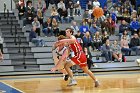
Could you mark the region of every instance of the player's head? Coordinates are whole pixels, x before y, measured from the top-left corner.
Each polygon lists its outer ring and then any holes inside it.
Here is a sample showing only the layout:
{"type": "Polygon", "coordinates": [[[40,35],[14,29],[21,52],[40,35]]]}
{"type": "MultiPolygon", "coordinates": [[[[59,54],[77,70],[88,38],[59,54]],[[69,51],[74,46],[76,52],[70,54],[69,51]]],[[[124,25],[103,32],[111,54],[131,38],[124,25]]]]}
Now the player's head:
{"type": "Polygon", "coordinates": [[[69,37],[73,34],[73,30],[70,28],[66,28],[65,33],[66,31],[66,36],[69,37]]]}
{"type": "Polygon", "coordinates": [[[63,35],[59,35],[58,40],[66,39],[67,38],[63,35]]]}

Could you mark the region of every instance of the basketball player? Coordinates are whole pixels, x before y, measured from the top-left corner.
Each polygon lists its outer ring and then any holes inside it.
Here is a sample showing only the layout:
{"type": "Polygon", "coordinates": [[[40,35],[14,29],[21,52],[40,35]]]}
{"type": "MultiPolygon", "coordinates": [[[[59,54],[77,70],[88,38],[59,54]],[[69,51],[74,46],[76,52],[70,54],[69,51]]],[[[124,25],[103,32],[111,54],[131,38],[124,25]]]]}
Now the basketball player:
{"type": "MultiPolygon", "coordinates": [[[[69,47],[71,52],[72,50],[74,53],[74,57],[71,58],[70,60],[71,60],[70,62],[66,62],[65,67],[64,65],[65,69],[69,75],[71,79],[68,85],[70,86],[75,85],[77,84],[76,80],[73,78],[73,74],[70,68],[71,66],[75,65],[79,65],[81,69],[93,79],[95,83],[95,87],[98,87],[99,86],[99,82],[98,81],[93,74],[88,68],[87,63],[87,59],[85,54],[82,49],[82,48],[76,39],[72,34],[73,32],[71,28],[67,28],[65,31],[66,33],[66,37],[69,39],[65,39],[58,41],[60,42],[55,43],[54,47],[57,47],[61,45],[62,44],[67,44],[69,47]]],[[[52,71],[55,71],[55,69],[52,69],[52,71]]]]}
{"type": "MultiPolygon", "coordinates": [[[[68,47],[65,46],[65,44],[62,44],[55,49],[55,51],[53,48],[53,58],[55,65],[55,69],[61,72],[61,74],[62,72],[64,76],[65,74],[64,79],[66,81],[67,81],[69,77],[69,76],[64,68],[64,65],[68,57],[69,52],[68,47]],[[56,65],[59,64],[61,65],[56,65]]],[[[61,35],[58,37],[58,41],[67,38],[65,36],[61,35]]]]}

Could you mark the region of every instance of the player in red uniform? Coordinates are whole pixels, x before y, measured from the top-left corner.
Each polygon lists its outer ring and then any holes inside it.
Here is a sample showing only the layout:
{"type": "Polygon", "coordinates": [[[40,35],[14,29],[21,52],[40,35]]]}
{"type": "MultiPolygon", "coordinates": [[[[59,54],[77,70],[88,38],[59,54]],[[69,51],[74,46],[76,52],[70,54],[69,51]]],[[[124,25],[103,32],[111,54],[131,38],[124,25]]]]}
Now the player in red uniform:
{"type": "MultiPolygon", "coordinates": [[[[82,48],[76,39],[72,34],[73,33],[72,29],[68,28],[67,28],[65,32],[66,32],[66,37],[69,39],[65,39],[58,41],[60,42],[55,43],[54,47],[56,47],[64,43],[68,45],[70,49],[70,50],[74,52],[74,55],[71,59],[71,61],[66,63],[64,67],[65,67],[65,69],[69,75],[71,79],[69,84],[68,84],[69,86],[76,85],[77,83],[75,79],[73,79],[73,74],[70,68],[71,66],[75,65],[79,65],[82,70],[92,78],[95,82],[95,87],[98,87],[99,86],[99,82],[98,81],[93,74],[88,68],[87,63],[87,59],[85,54],[82,49],[82,48]]],[[[54,71],[55,71],[55,67],[54,69],[51,70],[54,71]]]]}

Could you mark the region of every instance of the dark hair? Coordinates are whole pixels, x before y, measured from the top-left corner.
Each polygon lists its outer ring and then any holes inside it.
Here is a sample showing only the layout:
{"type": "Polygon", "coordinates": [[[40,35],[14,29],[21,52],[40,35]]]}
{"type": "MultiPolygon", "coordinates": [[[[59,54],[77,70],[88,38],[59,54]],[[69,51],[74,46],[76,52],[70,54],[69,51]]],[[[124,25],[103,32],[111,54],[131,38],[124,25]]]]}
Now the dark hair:
{"type": "Polygon", "coordinates": [[[73,35],[74,32],[72,28],[66,28],[67,31],[69,29],[71,34],[73,35]]]}
{"type": "Polygon", "coordinates": [[[66,36],[66,32],[63,30],[62,29],[59,33],[59,35],[61,35],[66,36]]]}

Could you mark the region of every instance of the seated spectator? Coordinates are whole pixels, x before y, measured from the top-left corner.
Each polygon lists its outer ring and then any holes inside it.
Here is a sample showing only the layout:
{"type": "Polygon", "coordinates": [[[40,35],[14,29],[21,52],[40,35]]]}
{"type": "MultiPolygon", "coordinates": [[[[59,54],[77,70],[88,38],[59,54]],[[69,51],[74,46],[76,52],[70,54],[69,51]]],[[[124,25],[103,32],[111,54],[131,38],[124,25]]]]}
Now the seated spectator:
{"type": "Polygon", "coordinates": [[[126,21],[124,20],[122,20],[121,25],[119,27],[119,35],[121,36],[126,29],[129,29],[129,27],[126,21]]]}
{"type": "Polygon", "coordinates": [[[64,10],[66,10],[65,3],[64,4],[63,0],[59,0],[61,1],[57,4],[57,10],[58,8],[57,12],[58,10],[59,15],[61,15],[61,12],[64,10]]]}
{"type": "Polygon", "coordinates": [[[23,25],[25,28],[26,24],[32,24],[33,18],[34,20],[34,15],[29,8],[28,11],[25,15],[25,19],[23,21],[23,25]]]}
{"type": "Polygon", "coordinates": [[[32,5],[32,1],[27,1],[27,6],[26,7],[27,11],[30,10],[31,10],[31,13],[35,13],[35,10],[33,6],[32,5]]]}
{"type": "Polygon", "coordinates": [[[73,32],[74,35],[77,34],[78,30],[79,32],[79,28],[76,22],[77,21],[72,21],[71,29],[73,29],[74,34],[73,32]]]}
{"type": "Polygon", "coordinates": [[[18,17],[19,15],[19,20],[22,20],[23,19],[25,15],[26,9],[24,5],[24,3],[21,3],[18,7],[18,12],[19,10],[18,17]]]}
{"type": "Polygon", "coordinates": [[[122,34],[121,36],[121,40],[125,35],[127,42],[128,40],[129,45],[130,43],[130,34],[129,36],[128,31],[129,30],[125,29],[122,34]]]}
{"type": "Polygon", "coordinates": [[[63,23],[69,23],[68,13],[67,9],[63,8],[65,9],[62,9],[60,16],[62,24],[63,23]]]}
{"type": "Polygon", "coordinates": [[[83,47],[85,47],[89,50],[90,45],[94,51],[94,47],[92,37],[91,37],[89,32],[86,32],[84,36],[83,37],[83,47]]]}
{"type": "Polygon", "coordinates": [[[32,21],[32,26],[35,26],[36,27],[36,31],[34,32],[38,33],[38,36],[40,36],[40,23],[37,18],[38,17],[35,17],[33,23],[32,21]]]}
{"type": "Polygon", "coordinates": [[[107,39],[105,43],[105,45],[104,43],[102,47],[101,48],[101,54],[102,52],[101,56],[105,57],[106,61],[108,62],[112,62],[112,50],[111,45],[109,39],[107,39]]]}
{"type": "Polygon", "coordinates": [[[83,18],[81,18],[86,20],[86,23],[91,16],[89,13],[89,10],[85,10],[85,12],[83,14],[83,18]]]}
{"type": "Polygon", "coordinates": [[[29,41],[33,43],[37,46],[44,46],[45,44],[44,40],[37,37],[36,33],[35,30],[36,32],[36,27],[34,25],[33,27],[29,34],[29,41]]]}
{"type": "Polygon", "coordinates": [[[54,17],[52,20],[52,26],[53,34],[56,36],[60,35],[59,34],[59,27],[58,23],[54,17]]]}
{"type": "Polygon", "coordinates": [[[94,36],[93,37],[93,42],[95,47],[97,51],[101,49],[100,48],[102,44],[102,38],[99,32],[96,32],[94,36]]]}
{"type": "Polygon", "coordinates": [[[129,43],[126,36],[123,36],[120,43],[121,43],[121,51],[126,54],[124,55],[126,56],[130,55],[131,49],[129,47],[129,43]]]}
{"type": "Polygon", "coordinates": [[[130,46],[131,50],[136,52],[136,56],[137,55],[139,54],[140,46],[140,40],[137,33],[134,33],[134,34],[130,41],[130,46]]]}
{"type": "Polygon", "coordinates": [[[42,30],[45,35],[45,36],[52,35],[53,35],[52,26],[51,19],[49,17],[46,22],[43,23],[43,30],[42,30]]]}
{"type": "Polygon", "coordinates": [[[43,17],[44,19],[42,11],[39,9],[37,11],[37,16],[38,20],[42,26],[43,23],[43,17]]]}
{"type": "Polygon", "coordinates": [[[106,40],[109,39],[109,35],[108,35],[107,31],[104,31],[102,35],[102,45],[105,44],[106,40]]]}
{"type": "Polygon", "coordinates": [[[74,12],[74,4],[73,0],[69,0],[68,2],[69,14],[70,17],[73,17],[74,15],[73,10],[74,12]]]}
{"type": "Polygon", "coordinates": [[[109,31],[109,35],[114,35],[115,31],[115,23],[110,16],[107,21],[107,26],[109,31]]]}
{"type": "Polygon", "coordinates": [[[50,16],[51,19],[55,18],[59,23],[61,20],[58,13],[56,8],[54,7],[52,7],[51,12],[51,18],[50,16]]]}
{"type": "Polygon", "coordinates": [[[80,30],[81,34],[85,35],[84,34],[89,31],[88,29],[88,25],[87,27],[86,22],[82,22],[82,24],[79,28],[79,32],[80,30]]]}
{"type": "Polygon", "coordinates": [[[134,19],[133,17],[133,21],[131,21],[130,26],[132,36],[136,31],[137,35],[140,29],[140,24],[135,17],[134,19]]]}
{"type": "Polygon", "coordinates": [[[117,59],[117,61],[122,62],[122,54],[120,45],[118,45],[118,43],[115,39],[114,42],[111,47],[112,47],[112,51],[113,55],[112,53],[113,58],[117,59]]]}
{"type": "Polygon", "coordinates": [[[43,5],[42,0],[38,0],[38,2],[36,6],[37,7],[36,10],[41,10],[42,13],[43,11],[43,5]]]}
{"type": "Polygon", "coordinates": [[[79,32],[81,31],[77,31],[77,35],[76,33],[75,36],[78,41],[83,48],[83,35],[79,32]]]}
{"type": "Polygon", "coordinates": [[[104,33],[104,31],[108,31],[106,32],[109,33],[108,26],[107,22],[108,22],[106,18],[102,23],[101,21],[101,32],[104,33]]]}
{"type": "Polygon", "coordinates": [[[89,30],[91,35],[94,36],[97,31],[100,31],[100,29],[97,25],[96,27],[96,23],[93,23],[91,27],[90,26],[90,30],[89,30]]]}
{"type": "Polygon", "coordinates": [[[100,7],[100,2],[98,0],[94,0],[93,3],[93,7],[100,7]]]}
{"type": "Polygon", "coordinates": [[[78,2],[74,5],[75,9],[75,15],[77,16],[81,16],[81,6],[79,1],[76,1],[78,2]]]}
{"type": "Polygon", "coordinates": [[[92,1],[88,1],[87,5],[87,9],[90,10],[94,9],[93,8],[93,6],[92,1]]]}

